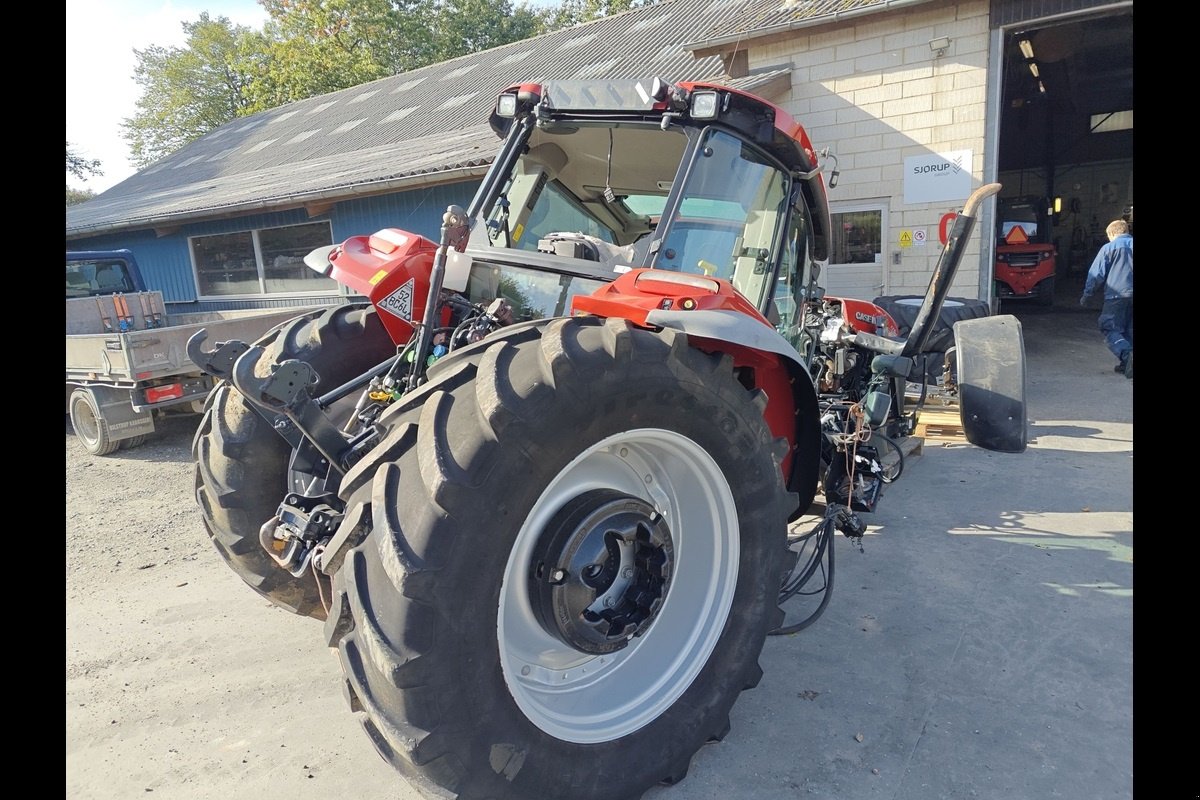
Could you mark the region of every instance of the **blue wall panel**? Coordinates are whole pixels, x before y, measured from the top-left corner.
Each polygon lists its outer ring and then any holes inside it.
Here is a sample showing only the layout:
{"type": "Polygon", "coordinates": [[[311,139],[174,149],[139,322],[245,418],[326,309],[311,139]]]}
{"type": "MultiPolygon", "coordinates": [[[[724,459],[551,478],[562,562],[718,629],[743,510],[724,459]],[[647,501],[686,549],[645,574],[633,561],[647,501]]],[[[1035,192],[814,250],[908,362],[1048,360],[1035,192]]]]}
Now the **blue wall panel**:
{"type": "Polygon", "coordinates": [[[339,302],[341,297],[263,298],[198,301],[188,242],[189,237],[226,233],[327,220],[331,222],[333,242],[340,242],[352,236],[370,234],[388,226],[418,233],[436,241],[439,236],[442,216],[447,205],[455,203],[466,207],[479,184],[478,180],[463,182],[372,197],[353,199],[337,203],[329,213],[310,218],[304,209],[239,216],[184,225],[175,233],[160,238],[151,230],[128,231],[68,241],[67,248],[72,250],[129,248],[134,253],[147,283],[152,289],[162,291],[171,312],[300,306],[339,302]]]}
{"type": "Polygon", "coordinates": [[[466,208],[481,181],[472,180],[405,192],[339,202],[332,212],[334,239],[339,242],[354,236],[371,234],[383,228],[397,228],[422,235],[436,242],[439,238],[442,217],[448,204],[457,204],[466,208]]]}

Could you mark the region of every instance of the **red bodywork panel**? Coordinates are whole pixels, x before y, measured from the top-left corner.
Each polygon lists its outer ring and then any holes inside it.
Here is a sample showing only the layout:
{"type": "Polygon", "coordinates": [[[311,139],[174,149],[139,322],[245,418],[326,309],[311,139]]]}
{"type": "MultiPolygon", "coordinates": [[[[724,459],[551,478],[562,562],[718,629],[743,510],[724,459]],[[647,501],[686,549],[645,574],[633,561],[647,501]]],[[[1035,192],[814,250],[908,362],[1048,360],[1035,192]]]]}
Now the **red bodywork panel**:
{"type": "Polygon", "coordinates": [[[1008,233],[997,245],[994,278],[1010,288],[1014,297],[1023,297],[1031,295],[1039,283],[1056,274],[1056,250],[1053,244],[1032,241],[1020,225],[1014,225],[1008,233]]]}
{"type": "Polygon", "coordinates": [[[884,310],[873,303],[857,299],[825,296],[826,301],[832,300],[841,303],[845,322],[856,330],[867,334],[891,337],[899,337],[899,327],[893,318],[884,310]]]}
{"type": "Polygon", "coordinates": [[[573,314],[592,314],[604,317],[623,317],[645,328],[647,314],[654,310],[688,311],[693,310],[731,310],[747,315],[770,327],[770,323],[728,281],[696,274],[644,268],[631,270],[587,296],[578,296],[573,300],[572,309],[573,314]]]}
{"type": "Polygon", "coordinates": [[[1015,296],[1029,295],[1039,283],[1053,276],[1056,271],[1056,251],[1052,244],[1025,243],[997,245],[997,258],[994,277],[1011,288],[1015,296]]]}
{"type": "Polygon", "coordinates": [[[421,236],[389,227],[369,236],[359,236],[348,239],[331,254],[332,267],[327,276],[368,297],[379,312],[379,318],[395,344],[402,345],[408,341],[414,328],[413,322],[421,319],[424,314],[430,286],[430,280],[437,244],[421,236]]]}
{"type": "MultiPolygon", "coordinates": [[[[590,314],[608,318],[624,318],[641,327],[649,327],[646,316],[653,310],[689,311],[698,310],[725,310],[740,313],[774,330],[774,326],[727,281],[707,276],[654,269],[633,269],[587,296],[577,296],[572,303],[572,315],[590,314]]],[[[753,370],[755,385],[767,395],[768,401],[764,416],[774,437],[784,439],[794,446],[796,438],[795,405],[790,372],[779,356],[733,343],[689,336],[690,345],[706,352],[724,352],[733,356],[735,367],[745,367],[753,370]]],[[[790,447],[781,465],[785,481],[791,472],[792,451],[790,447]]]]}

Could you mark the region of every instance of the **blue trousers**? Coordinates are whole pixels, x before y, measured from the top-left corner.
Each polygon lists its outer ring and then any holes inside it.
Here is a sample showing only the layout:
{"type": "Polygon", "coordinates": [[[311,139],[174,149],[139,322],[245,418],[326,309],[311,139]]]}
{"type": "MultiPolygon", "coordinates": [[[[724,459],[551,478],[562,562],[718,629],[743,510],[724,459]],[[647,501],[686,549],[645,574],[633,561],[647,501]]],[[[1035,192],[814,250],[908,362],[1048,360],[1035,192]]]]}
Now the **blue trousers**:
{"type": "Polygon", "coordinates": [[[1133,297],[1108,299],[1104,301],[1098,321],[1099,327],[1111,352],[1123,363],[1127,355],[1133,348],[1133,297]]]}

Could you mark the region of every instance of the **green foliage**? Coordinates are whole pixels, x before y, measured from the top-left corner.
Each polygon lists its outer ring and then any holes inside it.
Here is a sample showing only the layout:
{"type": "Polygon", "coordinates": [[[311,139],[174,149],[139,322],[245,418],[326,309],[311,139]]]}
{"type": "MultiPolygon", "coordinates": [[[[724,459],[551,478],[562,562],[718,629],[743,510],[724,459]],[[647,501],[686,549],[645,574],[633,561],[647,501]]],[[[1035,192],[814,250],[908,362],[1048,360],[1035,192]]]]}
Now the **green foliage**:
{"type": "Polygon", "coordinates": [[[66,185],[66,206],[70,206],[84,202],[93,198],[95,194],[93,191],[85,189],[75,189],[66,185]]]}
{"type": "Polygon", "coordinates": [[[357,85],[430,63],[435,60],[431,41],[429,4],[409,0],[259,0],[270,17],[260,37],[265,55],[264,67],[250,88],[251,106],[255,111],[357,85]]]}
{"type": "Polygon", "coordinates": [[[227,17],[212,18],[204,11],[197,21],[182,23],[187,39],[186,46],[167,48],[153,45],[143,50],[136,50],[135,79],[143,90],[134,116],[123,121],[122,134],[131,147],[131,160],[139,167],[144,167],[238,116],[250,112],[247,90],[256,70],[262,66],[261,39],[245,26],[234,26],[227,17]]]}
{"type": "Polygon", "coordinates": [[[78,179],[84,179],[89,175],[103,175],[100,161],[95,159],[89,160],[72,151],[68,141],[66,144],[66,171],[78,179]]]}
{"type": "Polygon", "coordinates": [[[468,54],[493,48],[541,34],[545,31],[544,16],[525,5],[515,7],[506,0],[443,0],[435,5],[432,21],[433,37],[433,63],[468,54]]]}
{"type": "Polygon", "coordinates": [[[548,9],[542,15],[543,26],[548,31],[557,30],[609,16],[633,9],[657,4],[659,0],[564,0],[556,8],[548,9]]]}
{"type": "Polygon", "coordinates": [[[637,7],[653,4],[658,0],[567,0],[558,7],[537,10],[524,0],[515,5],[509,0],[258,0],[270,17],[261,32],[234,25],[225,17],[211,18],[206,11],[194,22],[182,24],[188,38],[185,47],[151,47],[136,51],[135,78],[143,90],[135,115],[123,121],[122,129],[135,165],[145,167],[234,118],[401,73],[441,61],[492,48],[637,7]]]}

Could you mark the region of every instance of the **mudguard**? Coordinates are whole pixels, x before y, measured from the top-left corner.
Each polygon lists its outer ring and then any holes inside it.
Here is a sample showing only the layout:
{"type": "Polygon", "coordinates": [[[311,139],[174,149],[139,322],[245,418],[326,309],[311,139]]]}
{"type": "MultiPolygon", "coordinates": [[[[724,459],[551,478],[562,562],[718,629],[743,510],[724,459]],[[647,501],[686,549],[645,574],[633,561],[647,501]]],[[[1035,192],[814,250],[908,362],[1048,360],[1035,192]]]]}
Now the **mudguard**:
{"type": "Polygon", "coordinates": [[[962,427],[968,442],[987,450],[1015,453],[1023,452],[1027,446],[1026,385],[1026,366],[1021,323],[1010,314],[957,322],[953,328],[957,346],[958,387],[962,427]]]}
{"type": "Polygon", "coordinates": [[[687,334],[689,338],[715,343],[718,348],[734,354],[736,360],[744,359],[747,353],[769,355],[759,375],[760,385],[769,396],[765,416],[773,431],[789,440],[793,452],[785,457],[782,464],[788,489],[799,494],[799,507],[788,517],[791,522],[810,509],[819,471],[820,429],[816,388],[811,375],[796,349],[773,328],[739,311],[714,309],[686,311],[651,310],[644,320],[651,325],[679,330],[687,334]],[[811,458],[795,457],[800,454],[811,454],[811,458]]]}

